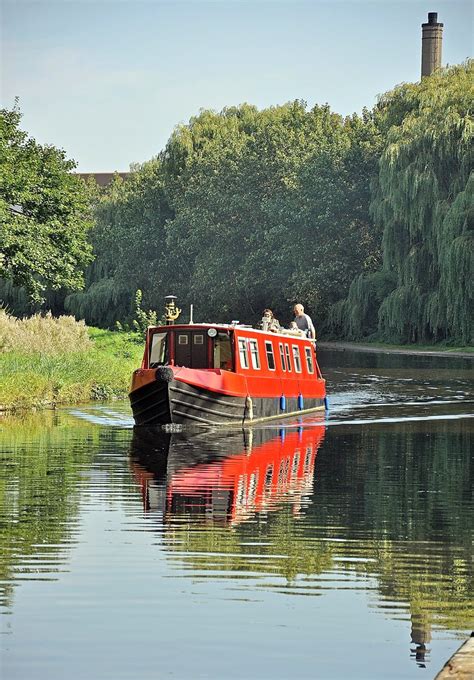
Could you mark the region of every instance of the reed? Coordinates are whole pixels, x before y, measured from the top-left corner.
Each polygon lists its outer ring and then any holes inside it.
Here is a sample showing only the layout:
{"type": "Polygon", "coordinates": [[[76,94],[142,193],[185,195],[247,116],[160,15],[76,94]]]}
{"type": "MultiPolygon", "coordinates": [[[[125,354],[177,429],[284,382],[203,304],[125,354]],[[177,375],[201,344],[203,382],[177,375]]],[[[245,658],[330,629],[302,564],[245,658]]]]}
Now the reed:
{"type": "Polygon", "coordinates": [[[2,311],[0,315],[0,410],[7,411],[20,409],[47,408],[62,404],[73,404],[91,400],[100,400],[124,398],[128,392],[132,370],[139,365],[143,348],[136,340],[136,334],[106,331],[86,327],[83,322],[77,322],[71,317],[58,318],[34,316],[23,320],[16,319],[2,311]]]}
{"type": "Polygon", "coordinates": [[[74,352],[87,351],[91,345],[87,328],[83,321],[77,321],[71,316],[62,316],[55,318],[49,313],[43,316],[36,314],[30,317],[19,319],[7,313],[5,309],[0,309],[0,352],[18,352],[28,354],[40,353],[50,355],[64,353],[65,349],[74,352]]]}

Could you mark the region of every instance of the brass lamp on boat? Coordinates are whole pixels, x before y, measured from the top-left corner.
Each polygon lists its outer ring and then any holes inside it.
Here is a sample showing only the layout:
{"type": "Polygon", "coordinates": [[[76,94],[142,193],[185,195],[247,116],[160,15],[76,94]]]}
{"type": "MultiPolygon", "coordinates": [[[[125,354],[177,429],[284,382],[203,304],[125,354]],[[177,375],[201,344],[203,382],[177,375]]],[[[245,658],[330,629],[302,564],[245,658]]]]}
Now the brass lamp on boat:
{"type": "Polygon", "coordinates": [[[182,310],[175,305],[175,301],[177,297],[173,295],[169,295],[165,297],[166,302],[165,305],[165,317],[167,325],[173,325],[176,320],[179,316],[182,310]]]}

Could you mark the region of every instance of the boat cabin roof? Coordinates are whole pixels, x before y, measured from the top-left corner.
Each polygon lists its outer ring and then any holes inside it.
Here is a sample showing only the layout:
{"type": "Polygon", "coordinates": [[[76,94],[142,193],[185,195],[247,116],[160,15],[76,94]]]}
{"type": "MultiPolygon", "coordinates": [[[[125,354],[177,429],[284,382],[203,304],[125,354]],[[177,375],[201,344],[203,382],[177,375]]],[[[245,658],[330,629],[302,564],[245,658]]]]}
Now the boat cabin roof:
{"type": "Polygon", "coordinates": [[[299,332],[283,328],[279,331],[271,331],[259,329],[250,325],[242,324],[208,323],[179,324],[156,326],[152,326],[148,327],[148,331],[153,333],[161,331],[178,330],[204,330],[214,328],[218,331],[236,331],[239,333],[247,334],[248,332],[260,334],[274,338],[278,337],[283,338],[290,338],[294,340],[298,339],[313,342],[313,340],[306,337],[299,332]]]}
{"type": "Polygon", "coordinates": [[[180,324],[153,326],[148,328],[142,367],[146,369],[168,364],[193,369],[220,371],[256,378],[295,380],[308,379],[312,381],[321,377],[316,358],[316,346],[313,340],[293,330],[269,331],[254,328],[250,325],[199,323],[201,324],[180,324]]]}

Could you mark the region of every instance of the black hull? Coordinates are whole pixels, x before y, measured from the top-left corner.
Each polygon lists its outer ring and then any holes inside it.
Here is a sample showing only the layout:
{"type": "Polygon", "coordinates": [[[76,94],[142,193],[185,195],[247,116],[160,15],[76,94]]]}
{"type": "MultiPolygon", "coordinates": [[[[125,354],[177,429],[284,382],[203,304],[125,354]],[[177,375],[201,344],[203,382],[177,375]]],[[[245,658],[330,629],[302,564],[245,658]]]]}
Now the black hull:
{"type": "Polygon", "coordinates": [[[130,401],[134,419],[136,425],[149,425],[171,423],[171,417],[169,405],[168,387],[168,383],[156,380],[136,390],[130,394],[130,401]]]}
{"type": "Polygon", "coordinates": [[[304,398],[304,409],[299,407],[297,398],[286,398],[286,409],[281,411],[280,397],[260,397],[246,398],[226,395],[213,392],[204,388],[199,388],[173,379],[172,381],[157,380],[131,393],[130,398],[135,425],[144,426],[170,424],[216,426],[222,425],[241,426],[272,419],[281,419],[324,408],[324,398],[304,398]]]}

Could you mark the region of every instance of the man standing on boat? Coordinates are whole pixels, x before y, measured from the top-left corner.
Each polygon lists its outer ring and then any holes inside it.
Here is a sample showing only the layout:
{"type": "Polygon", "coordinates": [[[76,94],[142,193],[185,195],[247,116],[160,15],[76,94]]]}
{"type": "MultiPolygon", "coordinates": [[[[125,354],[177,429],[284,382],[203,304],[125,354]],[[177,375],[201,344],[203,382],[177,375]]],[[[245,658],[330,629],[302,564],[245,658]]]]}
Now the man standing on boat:
{"type": "Polygon", "coordinates": [[[316,335],[314,326],[312,320],[308,315],[304,313],[304,308],[302,304],[297,303],[294,307],[295,322],[297,326],[301,331],[305,332],[306,336],[314,340],[316,339],[316,335]]]}

